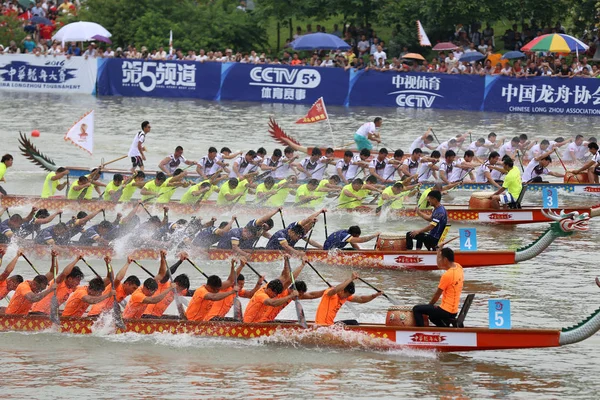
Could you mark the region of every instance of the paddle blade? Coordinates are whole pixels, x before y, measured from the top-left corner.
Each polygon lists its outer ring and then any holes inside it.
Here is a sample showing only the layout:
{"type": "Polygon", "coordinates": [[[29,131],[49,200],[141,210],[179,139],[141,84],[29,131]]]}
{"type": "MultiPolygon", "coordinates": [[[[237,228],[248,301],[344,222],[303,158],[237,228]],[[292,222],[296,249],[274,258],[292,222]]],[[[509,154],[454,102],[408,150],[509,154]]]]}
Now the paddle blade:
{"type": "Polygon", "coordinates": [[[301,301],[295,300],[295,304],[298,321],[299,325],[306,329],[308,327],[305,316],[303,308],[300,302],[301,301]]]}
{"type": "Polygon", "coordinates": [[[186,313],[185,315],[185,310],[181,301],[180,297],[176,294],[175,295],[175,301],[176,305],[179,315],[180,319],[185,320],[187,320],[186,313]]]}
{"type": "Polygon", "coordinates": [[[125,324],[123,320],[121,310],[119,304],[115,299],[113,302],[113,318],[115,322],[116,327],[122,330],[125,330],[126,328],[125,324]]]}
{"type": "Polygon", "coordinates": [[[243,319],[243,314],[241,301],[240,301],[238,296],[235,296],[233,304],[233,312],[234,310],[233,316],[236,321],[242,321],[243,319]]]}
{"type": "Polygon", "coordinates": [[[50,319],[53,324],[60,326],[59,307],[58,300],[55,293],[52,298],[51,300],[50,315],[50,319]]]}

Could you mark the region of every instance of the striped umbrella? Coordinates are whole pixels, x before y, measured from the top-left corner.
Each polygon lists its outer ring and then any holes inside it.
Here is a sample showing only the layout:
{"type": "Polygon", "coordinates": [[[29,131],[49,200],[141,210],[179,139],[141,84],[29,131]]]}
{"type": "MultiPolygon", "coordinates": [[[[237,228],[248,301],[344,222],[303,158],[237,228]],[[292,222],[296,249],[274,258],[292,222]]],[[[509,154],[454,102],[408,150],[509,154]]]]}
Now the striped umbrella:
{"type": "Polygon", "coordinates": [[[539,52],[537,51],[545,52],[568,53],[588,50],[589,47],[581,41],[574,37],[564,34],[547,34],[535,38],[526,45],[521,48],[521,51],[528,52],[539,52]]]}

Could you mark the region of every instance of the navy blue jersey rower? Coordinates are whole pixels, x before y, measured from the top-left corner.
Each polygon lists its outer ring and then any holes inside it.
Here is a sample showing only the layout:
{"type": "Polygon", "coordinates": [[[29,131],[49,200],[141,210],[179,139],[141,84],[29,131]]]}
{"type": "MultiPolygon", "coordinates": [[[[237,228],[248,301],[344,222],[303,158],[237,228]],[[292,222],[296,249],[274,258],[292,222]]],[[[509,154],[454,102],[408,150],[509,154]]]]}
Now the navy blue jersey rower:
{"type": "Polygon", "coordinates": [[[220,223],[218,227],[213,226],[205,228],[201,230],[197,233],[192,241],[192,245],[193,247],[201,250],[206,251],[213,245],[219,242],[223,235],[230,231],[235,220],[235,216],[228,222],[224,221],[220,223]]]}
{"type": "Polygon", "coordinates": [[[361,237],[361,230],[359,226],[352,226],[345,230],[337,231],[331,234],[326,240],[323,246],[323,250],[340,249],[344,249],[348,243],[355,249],[359,250],[360,246],[357,244],[370,241],[380,235],[380,231],[374,234],[361,237]]]}
{"type": "Polygon", "coordinates": [[[427,199],[434,209],[431,215],[429,215],[418,209],[416,211],[419,216],[430,223],[421,229],[411,231],[406,234],[406,242],[407,250],[413,250],[413,239],[416,240],[416,249],[421,250],[424,244],[428,250],[435,250],[447,224],[447,211],[441,203],[441,192],[437,190],[433,190],[427,195],[427,199]]]}

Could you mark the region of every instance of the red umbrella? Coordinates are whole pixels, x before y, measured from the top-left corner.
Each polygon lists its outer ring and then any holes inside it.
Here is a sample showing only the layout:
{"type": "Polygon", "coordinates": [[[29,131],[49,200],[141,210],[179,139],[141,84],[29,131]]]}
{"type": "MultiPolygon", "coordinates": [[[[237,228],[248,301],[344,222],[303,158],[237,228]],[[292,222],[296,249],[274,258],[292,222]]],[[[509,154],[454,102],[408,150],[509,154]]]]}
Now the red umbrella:
{"type": "Polygon", "coordinates": [[[435,45],[432,50],[437,51],[442,51],[458,49],[458,46],[450,42],[442,42],[435,45]]]}

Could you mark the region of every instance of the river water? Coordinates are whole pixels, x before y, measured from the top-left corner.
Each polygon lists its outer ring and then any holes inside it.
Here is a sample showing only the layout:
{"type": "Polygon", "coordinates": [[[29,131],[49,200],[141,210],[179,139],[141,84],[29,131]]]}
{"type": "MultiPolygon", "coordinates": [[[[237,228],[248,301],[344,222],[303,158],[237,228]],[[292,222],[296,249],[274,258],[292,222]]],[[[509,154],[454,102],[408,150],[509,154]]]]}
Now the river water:
{"type": "MultiPolygon", "coordinates": [[[[600,355],[598,335],[567,348],[446,354],[409,350],[383,352],[295,347],[284,341],[241,341],[165,335],[113,335],[101,330],[88,337],[51,333],[0,333],[0,397],[13,399],[84,398],[374,398],[597,398],[600,370],[595,360],[600,355]]],[[[279,146],[267,135],[267,120],[272,114],[286,131],[307,145],[332,143],[327,125],[293,125],[294,121],[308,110],[308,106],[274,105],[250,103],[215,103],[187,100],[112,98],[0,92],[0,135],[3,145],[2,151],[15,155],[14,167],[7,172],[5,188],[11,193],[39,194],[45,173],[18,154],[17,133],[40,129],[41,135],[34,143],[60,165],[96,165],[126,153],[142,120],[150,120],[153,129],[147,140],[148,166],[153,167],[177,145],[183,145],[187,158],[196,159],[204,155],[209,145],[227,145],[236,151],[264,146],[270,151],[279,146]],[[95,153],[91,157],[61,139],[76,119],[93,108],[96,114],[95,153]]],[[[466,270],[464,293],[477,293],[465,325],[488,326],[487,300],[493,298],[511,299],[513,327],[559,328],[574,325],[599,306],[600,290],[594,283],[598,229],[597,221],[590,221],[590,231],[556,241],[545,253],[519,265],[466,270]]],[[[428,110],[329,107],[336,144],[348,142],[357,126],[379,114],[384,118],[383,139],[390,148],[405,148],[431,125],[441,140],[471,129],[475,138],[493,131],[508,138],[521,133],[539,137],[590,135],[596,121],[588,117],[538,116],[428,110]]],[[[441,272],[410,272],[362,270],[361,275],[407,305],[428,301],[435,290],[441,272]]],[[[479,248],[485,249],[515,248],[531,242],[547,228],[543,225],[511,227],[478,227],[479,248]]],[[[359,223],[365,232],[381,231],[400,234],[422,225],[418,222],[333,214],[328,219],[329,232],[359,223]]],[[[369,304],[355,305],[361,321],[383,322],[389,304],[382,296],[369,304]]],[[[316,266],[332,284],[343,280],[351,273],[348,267],[316,266]]],[[[199,261],[205,272],[227,276],[227,263],[199,261]]],[[[323,289],[323,284],[313,272],[306,269],[301,276],[311,290],[323,289]]],[[[561,197],[562,205],[593,205],[595,199],[582,197],[561,197]]],[[[184,265],[180,271],[189,274],[193,289],[204,283],[198,273],[184,265]]],[[[282,267],[276,264],[257,264],[268,277],[274,277],[282,267]]],[[[304,301],[304,310],[311,320],[319,301],[304,301]]],[[[27,278],[33,276],[25,263],[19,262],[16,270],[27,278]]],[[[343,306],[338,318],[355,318],[352,312],[343,306]]],[[[288,306],[281,317],[294,319],[294,310],[288,306]]],[[[257,280],[246,270],[247,286],[252,287],[257,280]]],[[[313,239],[324,240],[323,229],[316,229],[313,239]]],[[[357,294],[369,294],[371,289],[359,284],[357,294]]],[[[145,279],[142,271],[132,266],[129,272],[145,279]]],[[[158,262],[145,262],[146,267],[155,270],[158,262]]],[[[237,215],[244,222],[255,215],[237,215]]],[[[129,167],[124,160],[115,166],[129,167]]],[[[44,269],[48,261],[37,260],[44,269]]],[[[103,268],[97,259],[92,265],[103,268]]],[[[539,203],[535,195],[528,201],[539,203]]],[[[116,269],[122,259],[113,261],[116,269]]]]}

